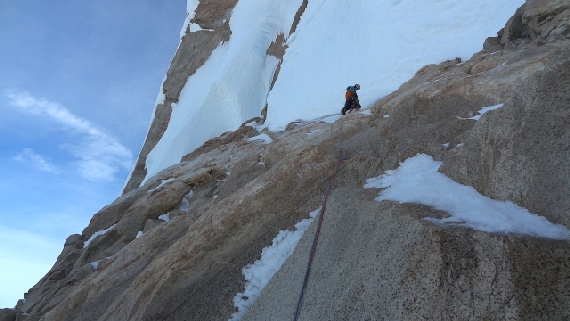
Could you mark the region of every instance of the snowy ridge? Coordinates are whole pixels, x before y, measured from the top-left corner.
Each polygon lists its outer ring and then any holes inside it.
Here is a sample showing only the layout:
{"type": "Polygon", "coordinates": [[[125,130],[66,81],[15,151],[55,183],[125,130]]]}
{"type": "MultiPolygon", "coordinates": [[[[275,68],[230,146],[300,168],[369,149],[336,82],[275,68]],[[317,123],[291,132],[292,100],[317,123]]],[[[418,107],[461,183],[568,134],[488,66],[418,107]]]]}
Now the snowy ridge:
{"type": "Polygon", "coordinates": [[[180,32],[180,39],[181,39],[186,35],[188,28],[190,24],[190,20],[194,17],[195,11],[197,8],[199,4],[199,0],[187,0],[187,10],[186,8],[187,13],[186,17],[180,32]]]}
{"type": "Polygon", "coordinates": [[[198,147],[207,140],[217,136],[226,131],[235,130],[246,120],[259,115],[261,110],[265,107],[265,100],[278,61],[276,57],[266,56],[266,50],[279,33],[283,33],[292,25],[294,16],[302,1],[298,0],[289,1],[239,2],[234,9],[229,23],[232,33],[230,40],[215,49],[209,60],[188,79],[181,93],[177,104],[172,104],[173,109],[170,123],[162,138],[147,157],[147,175],[145,181],[159,171],[180,161],[181,157],[198,147]]]}
{"type": "MultiPolygon", "coordinates": [[[[362,86],[360,94],[361,104],[365,107],[396,89],[424,65],[439,62],[456,57],[468,58],[474,52],[478,51],[486,37],[495,35],[516,8],[522,4],[522,0],[508,0],[498,3],[491,0],[474,1],[431,0],[422,2],[385,0],[365,0],[354,2],[310,1],[293,35],[287,34],[302,0],[269,0],[253,2],[239,1],[233,11],[229,22],[232,32],[230,40],[215,49],[208,61],[187,80],[178,104],[174,104],[170,123],[162,138],[148,156],[146,180],[161,170],[180,161],[181,157],[194,150],[207,140],[239,127],[245,120],[258,116],[267,103],[269,107],[266,123],[270,130],[283,130],[289,121],[309,120],[339,112],[342,106],[345,86],[359,82],[362,86]],[[278,62],[277,58],[266,55],[266,50],[279,33],[284,33],[288,46],[277,82],[270,93],[269,89],[278,62]]],[[[193,12],[197,6],[197,0],[188,0],[188,13],[193,12]]]]}

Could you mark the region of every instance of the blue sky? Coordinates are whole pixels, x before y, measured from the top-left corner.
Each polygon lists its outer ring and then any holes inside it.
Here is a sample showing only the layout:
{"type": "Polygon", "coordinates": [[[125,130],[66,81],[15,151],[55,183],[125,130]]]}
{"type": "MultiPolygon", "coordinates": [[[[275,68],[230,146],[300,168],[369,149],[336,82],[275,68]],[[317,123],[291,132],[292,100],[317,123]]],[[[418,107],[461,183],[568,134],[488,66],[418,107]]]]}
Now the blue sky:
{"type": "Polygon", "coordinates": [[[179,33],[186,15],[186,0],[140,1],[125,0],[73,1],[41,1],[19,0],[0,2],[0,171],[0,307],[13,307],[18,299],[47,272],[60,252],[67,236],[81,232],[93,214],[116,198],[143,143],[160,86],[179,41],[179,33]]]}

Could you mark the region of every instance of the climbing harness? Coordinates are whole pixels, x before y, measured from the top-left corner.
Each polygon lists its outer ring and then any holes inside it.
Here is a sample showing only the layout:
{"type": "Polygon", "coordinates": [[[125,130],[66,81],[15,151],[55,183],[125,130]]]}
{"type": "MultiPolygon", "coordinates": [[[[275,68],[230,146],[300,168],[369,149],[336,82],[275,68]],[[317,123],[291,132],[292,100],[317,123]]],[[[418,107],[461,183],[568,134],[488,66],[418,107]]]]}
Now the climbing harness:
{"type": "MultiPolygon", "coordinates": [[[[343,161],[344,157],[344,150],[342,142],[342,129],[343,119],[341,118],[340,126],[339,145],[339,155],[338,160],[335,171],[332,178],[324,198],[319,216],[318,224],[317,227],[310,252],[309,260],[304,278],[300,295],[298,301],[294,317],[294,321],[297,321],[300,314],[305,289],[307,285],[311,267],[313,259],[315,255],[316,249],[318,242],[320,232],[326,209],[327,201],[343,161]]],[[[332,127],[331,129],[331,136],[332,134],[332,127]]]]}

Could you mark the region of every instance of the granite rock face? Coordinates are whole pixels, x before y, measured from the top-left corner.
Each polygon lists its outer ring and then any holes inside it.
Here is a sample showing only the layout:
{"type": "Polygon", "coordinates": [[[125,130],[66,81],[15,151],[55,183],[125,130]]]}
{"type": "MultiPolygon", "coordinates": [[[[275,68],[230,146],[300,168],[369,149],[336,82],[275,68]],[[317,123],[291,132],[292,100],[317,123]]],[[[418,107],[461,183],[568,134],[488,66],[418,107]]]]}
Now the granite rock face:
{"type": "Polygon", "coordinates": [[[492,112],[481,119],[465,139],[465,146],[452,151],[440,170],[460,183],[472,186],[484,194],[500,200],[511,200],[535,213],[541,213],[551,221],[570,226],[570,201],[566,195],[570,195],[570,150],[567,145],[570,140],[570,63],[570,50],[566,48],[558,51],[550,61],[543,72],[535,73],[524,80],[514,92],[513,97],[505,103],[504,107],[492,112]]]}
{"type": "MultiPolygon", "coordinates": [[[[320,121],[291,123],[284,132],[262,131],[273,139],[268,143],[258,139],[260,127],[247,125],[209,141],[139,187],[146,154],[142,153],[126,193],[94,215],[82,234],[68,237],[53,269],[32,288],[15,308],[0,310],[0,320],[228,320],[235,309],[232,298],[245,287],[241,268],[255,261],[280,230],[290,229],[320,206],[339,158],[338,142],[342,141],[344,161],[327,204],[327,209],[299,320],[570,320],[570,242],[519,235],[502,235],[435,225],[422,218],[443,218],[449,214],[424,205],[374,201],[379,190],[362,188],[366,180],[393,169],[408,158],[423,152],[442,162],[440,172],[486,196],[515,203],[554,222],[570,227],[570,43],[568,36],[568,4],[564,1],[530,0],[516,12],[496,38],[486,40],[483,50],[465,62],[455,59],[424,67],[398,90],[377,102],[368,113],[352,113],[332,123],[320,121]],[[483,115],[478,121],[471,119],[483,106],[504,105],[483,115]]],[[[285,320],[293,318],[317,221],[309,227],[292,255],[271,280],[242,320],[285,320]]],[[[181,88],[181,81],[207,58],[207,52],[195,53],[189,46],[202,36],[189,32],[182,41],[191,41],[178,50],[164,85],[165,105],[156,111],[167,115],[181,88]]],[[[228,37],[232,33],[223,23],[236,1],[202,1],[194,22],[217,31],[207,33],[212,37],[228,37]]],[[[153,146],[152,127],[145,146],[153,146]]],[[[167,116],[155,123],[168,124],[167,116]]],[[[278,45],[269,53],[279,55],[278,45]]],[[[263,122],[261,117],[246,123],[263,122]]]]}
{"type": "Polygon", "coordinates": [[[540,43],[557,41],[570,39],[570,3],[563,0],[550,1],[544,0],[528,1],[522,16],[522,23],[528,25],[530,30],[530,35],[533,40],[540,43]]]}
{"type": "MultiPolygon", "coordinates": [[[[353,191],[339,188],[333,194],[327,208],[328,213],[319,238],[319,247],[311,268],[311,275],[305,293],[299,320],[566,320],[570,314],[567,303],[570,298],[567,288],[569,284],[570,247],[567,241],[555,241],[494,235],[466,229],[442,229],[418,219],[425,217],[441,217],[441,213],[427,207],[415,205],[400,205],[394,202],[377,202],[372,199],[377,193],[361,192],[358,197],[348,198],[342,196],[353,191]]],[[[304,235],[295,252],[264,289],[261,296],[253,305],[242,320],[288,320],[294,315],[304,275],[315,226],[304,235]]]]}

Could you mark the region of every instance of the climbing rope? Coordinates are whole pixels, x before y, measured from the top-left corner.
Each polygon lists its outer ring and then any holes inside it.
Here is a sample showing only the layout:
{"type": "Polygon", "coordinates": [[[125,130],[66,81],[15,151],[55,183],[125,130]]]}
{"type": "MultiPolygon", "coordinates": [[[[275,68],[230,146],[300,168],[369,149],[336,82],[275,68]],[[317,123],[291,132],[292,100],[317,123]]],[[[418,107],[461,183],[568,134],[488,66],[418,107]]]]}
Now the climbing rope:
{"type": "MultiPolygon", "coordinates": [[[[304,278],[300,295],[298,301],[294,317],[294,321],[297,321],[300,314],[305,289],[307,285],[311,267],[315,254],[320,232],[326,209],[327,201],[339,171],[344,158],[344,151],[342,143],[342,129],[343,119],[341,118],[340,126],[339,145],[339,155],[338,160],[335,171],[332,178],[324,198],[321,209],[319,214],[319,218],[317,228],[314,237],[312,246],[310,252],[309,261],[306,270],[304,278]]],[[[332,133],[332,127],[331,129],[331,135],[332,133]]]]}

